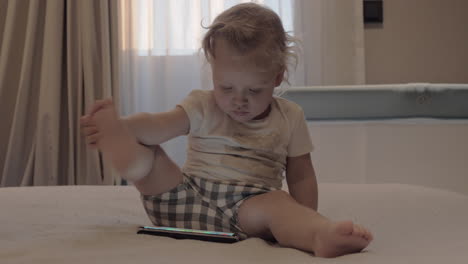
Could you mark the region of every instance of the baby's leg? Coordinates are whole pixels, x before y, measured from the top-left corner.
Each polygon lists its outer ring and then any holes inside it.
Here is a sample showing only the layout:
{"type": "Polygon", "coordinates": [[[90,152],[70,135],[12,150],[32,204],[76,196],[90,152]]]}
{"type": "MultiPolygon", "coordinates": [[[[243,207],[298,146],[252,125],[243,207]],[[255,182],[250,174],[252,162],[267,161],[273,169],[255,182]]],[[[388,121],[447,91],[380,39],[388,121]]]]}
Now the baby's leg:
{"type": "Polygon", "coordinates": [[[134,139],[128,135],[122,134],[119,140],[110,145],[101,147],[104,157],[108,155],[113,162],[114,167],[120,173],[121,177],[132,181],[139,192],[145,195],[156,195],[170,190],[182,182],[182,174],[179,167],[174,163],[160,146],[155,146],[147,147],[140,144],[134,139]]]}
{"type": "Polygon", "coordinates": [[[140,180],[134,182],[135,187],[144,195],[157,195],[168,191],[172,189],[182,182],[183,178],[182,172],[177,164],[170,159],[170,158],[160,146],[153,146],[151,148],[153,155],[153,165],[150,171],[147,175],[140,180]]]}
{"type": "Polygon", "coordinates": [[[311,209],[301,205],[291,197],[288,193],[281,191],[274,191],[269,193],[264,194],[253,197],[245,201],[239,209],[238,215],[241,228],[249,235],[265,238],[269,238],[274,237],[281,246],[296,248],[304,251],[313,252],[315,256],[324,257],[334,257],[342,255],[361,251],[368,245],[373,238],[371,233],[366,229],[354,224],[350,221],[338,222],[333,222],[311,209]]]}

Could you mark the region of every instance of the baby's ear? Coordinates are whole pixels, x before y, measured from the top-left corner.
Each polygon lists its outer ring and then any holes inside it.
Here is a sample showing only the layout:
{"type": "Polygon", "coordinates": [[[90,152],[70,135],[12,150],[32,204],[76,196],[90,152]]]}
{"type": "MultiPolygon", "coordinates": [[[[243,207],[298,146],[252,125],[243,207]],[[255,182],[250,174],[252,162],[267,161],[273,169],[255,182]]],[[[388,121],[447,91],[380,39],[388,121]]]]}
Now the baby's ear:
{"type": "Polygon", "coordinates": [[[275,78],[275,87],[277,87],[283,82],[285,70],[283,69],[278,73],[277,74],[275,78]]]}

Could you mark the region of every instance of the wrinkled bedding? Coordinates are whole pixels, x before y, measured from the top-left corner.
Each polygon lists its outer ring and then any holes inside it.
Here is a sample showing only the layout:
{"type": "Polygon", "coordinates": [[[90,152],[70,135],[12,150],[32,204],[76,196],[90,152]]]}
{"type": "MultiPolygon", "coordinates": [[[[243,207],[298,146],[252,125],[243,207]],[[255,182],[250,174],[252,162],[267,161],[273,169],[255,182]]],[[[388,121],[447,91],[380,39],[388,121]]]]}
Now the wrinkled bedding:
{"type": "Polygon", "coordinates": [[[139,194],[133,186],[73,186],[0,188],[0,263],[189,263],[362,263],[425,263],[468,263],[468,196],[443,190],[409,185],[393,184],[324,184],[319,184],[319,212],[336,220],[350,219],[367,227],[374,233],[375,239],[364,252],[331,259],[317,258],[310,254],[295,249],[283,248],[256,238],[251,238],[235,244],[226,244],[141,235],[136,234],[138,226],[151,224],[140,203],[139,194]]]}

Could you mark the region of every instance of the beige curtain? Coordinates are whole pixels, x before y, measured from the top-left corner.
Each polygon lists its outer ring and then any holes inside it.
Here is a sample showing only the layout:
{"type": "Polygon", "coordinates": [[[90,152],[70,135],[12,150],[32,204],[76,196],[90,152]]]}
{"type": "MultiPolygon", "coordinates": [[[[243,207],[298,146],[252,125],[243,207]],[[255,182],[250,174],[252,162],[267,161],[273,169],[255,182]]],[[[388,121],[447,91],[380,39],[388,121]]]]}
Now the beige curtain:
{"type": "Polygon", "coordinates": [[[79,117],[88,109],[94,100],[112,96],[118,101],[118,64],[116,60],[118,52],[117,29],[117,4],[111,0],[46,0],[0,0],[0,7],[0,178],[1,186],[100,184],[113,184],[116,180],[112,172],[97,152],[87,149],[79,131],[79,117]]]}
{"type": "Polygon", "coordinates": [[[363,6],[363,0],[294,0],[294,28],[295,36],[302,41],[303,47],[297,70],[293,73],[293,78],[294,85],[300,86],[323,85],[353,85],[365,83],[365,68],[363,6]]]}

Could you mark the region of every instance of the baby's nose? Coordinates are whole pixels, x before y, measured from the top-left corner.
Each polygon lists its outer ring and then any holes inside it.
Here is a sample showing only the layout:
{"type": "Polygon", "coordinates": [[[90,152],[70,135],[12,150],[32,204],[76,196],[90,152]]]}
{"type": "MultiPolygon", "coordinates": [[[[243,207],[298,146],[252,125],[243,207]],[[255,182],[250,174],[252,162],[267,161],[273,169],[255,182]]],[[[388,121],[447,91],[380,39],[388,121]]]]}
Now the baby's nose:
{"type": "Polygon", "coordinates": [[[233,98],[234,105],[235,104],[237,106],[243,106],[247,104],[248,102],[247,97],[242,95],[238,95],[233,98]]]}

